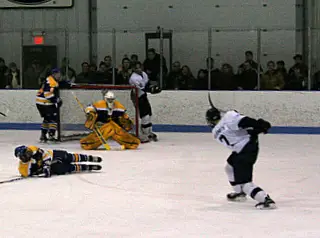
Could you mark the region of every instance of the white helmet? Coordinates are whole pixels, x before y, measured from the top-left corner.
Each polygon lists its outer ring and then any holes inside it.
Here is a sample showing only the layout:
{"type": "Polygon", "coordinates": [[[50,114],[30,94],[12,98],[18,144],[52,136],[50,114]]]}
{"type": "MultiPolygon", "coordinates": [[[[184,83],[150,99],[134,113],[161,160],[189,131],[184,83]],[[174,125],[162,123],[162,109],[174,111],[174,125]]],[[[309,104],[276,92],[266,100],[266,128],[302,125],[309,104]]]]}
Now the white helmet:
{"type": "Polygon", "coordinates": [[[104,98],[107,103],[108,107],[111,108],[112,108],[114,103],[115,97],[114,93],[112,91],[109,91],[105,94],[104,98]]]}

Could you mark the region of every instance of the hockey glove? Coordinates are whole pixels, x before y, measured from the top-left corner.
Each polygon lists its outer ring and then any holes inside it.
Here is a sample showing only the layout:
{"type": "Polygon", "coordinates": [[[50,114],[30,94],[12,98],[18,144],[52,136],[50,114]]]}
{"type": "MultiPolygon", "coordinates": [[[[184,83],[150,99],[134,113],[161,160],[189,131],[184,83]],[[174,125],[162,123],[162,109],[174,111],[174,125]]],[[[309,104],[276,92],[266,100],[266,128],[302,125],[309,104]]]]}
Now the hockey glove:
{"type": "Polygon", "coordinates": [[[130,131],[133,127],[134,124],[131,119],[122,117],[119,117],[119,122],[121,127],[127,131],[130,131]]]}
{"type": "Polygon", "coordinates": [[[44,163],[43,168],[44,177],[51,177],[51,166],[49,161],[48,161],[44,163]]]}
{"type": "Polygon", "coordinates": [[[269,122],[262,119],[258,119],[257,122],[259,128],[257,128],[261,134],[262,133],[267,134],[270,128],[271,128],[271,124],[269,122]]]}

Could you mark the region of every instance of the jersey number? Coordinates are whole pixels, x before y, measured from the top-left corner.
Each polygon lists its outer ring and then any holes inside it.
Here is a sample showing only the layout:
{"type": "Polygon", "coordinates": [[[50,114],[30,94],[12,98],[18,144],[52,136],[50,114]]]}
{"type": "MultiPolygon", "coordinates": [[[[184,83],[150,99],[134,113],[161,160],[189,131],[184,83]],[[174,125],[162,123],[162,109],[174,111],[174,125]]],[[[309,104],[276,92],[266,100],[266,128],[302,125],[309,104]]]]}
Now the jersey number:
{"type": "Polygon", "coordinates": [[[229,146],[230,146],[230,144],[228,140],[224,135],[220,135],[219,138],[219,140],[229,146]]]}

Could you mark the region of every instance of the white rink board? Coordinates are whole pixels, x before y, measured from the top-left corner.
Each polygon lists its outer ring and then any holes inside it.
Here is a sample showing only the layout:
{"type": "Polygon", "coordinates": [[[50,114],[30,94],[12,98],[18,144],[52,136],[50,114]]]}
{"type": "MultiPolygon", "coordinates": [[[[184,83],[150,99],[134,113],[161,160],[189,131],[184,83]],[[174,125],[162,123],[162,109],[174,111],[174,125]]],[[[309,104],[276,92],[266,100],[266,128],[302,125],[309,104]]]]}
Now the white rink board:
{"type": "MultiPolygon", "coordinates": [[[[320,99],[320,92],[268,92],[262,91],[258,92],[252,91],[215,91],[211,93],[213,101],[218,108],[225,109],[235,109],[244,114],[255,117],[262,117],[272,122],[273,126],[303,126],[318,127],[320,109],[319,105],[320,99]]],[[[184,125],[206,125],[204,115],[209,106],[207,91],[164,91],[159,94],[153,95],[149,95],[153,110],[153,124],[184,125]]],[[[41,119],[35,106],[35,90],[0,90],[1,101],[0,106],[0,111],[4,111],[7,106],[10,112],[7,118],[1,118],[1,123],[40,123],[41,119]]],[[[66,113],[62,123],[75,124],[83,124],[83,112],[80,110],[73,97],[70,90],[62,90],[61,94],[63,99],[63,112],[66,113]]],[[[100,91],[71,90],[75,92],[79,99],[86,104],[97,99],[101,99],[101,95],[100,91]]],[[[131,103],[129,92],[123,101],[131,103]]],[[[127,108],[132,110],[132,104],[127,108]]]]}

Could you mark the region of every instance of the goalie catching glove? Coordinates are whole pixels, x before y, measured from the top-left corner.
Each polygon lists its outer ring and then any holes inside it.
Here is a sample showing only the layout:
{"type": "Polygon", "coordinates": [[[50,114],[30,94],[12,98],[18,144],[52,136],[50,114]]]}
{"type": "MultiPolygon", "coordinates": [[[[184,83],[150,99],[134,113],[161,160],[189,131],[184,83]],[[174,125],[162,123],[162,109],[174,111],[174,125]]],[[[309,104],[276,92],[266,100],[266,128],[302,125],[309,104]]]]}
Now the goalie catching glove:
{"type": "Polygon", "coordinates": [[[98,118],[98,114],[97,113],[93,111],[90,111],[86,113],[86,118],[87,118],[85,123],[85,127],[91,130],[93,130],[95,126],[97,118],[98,118]]]}

